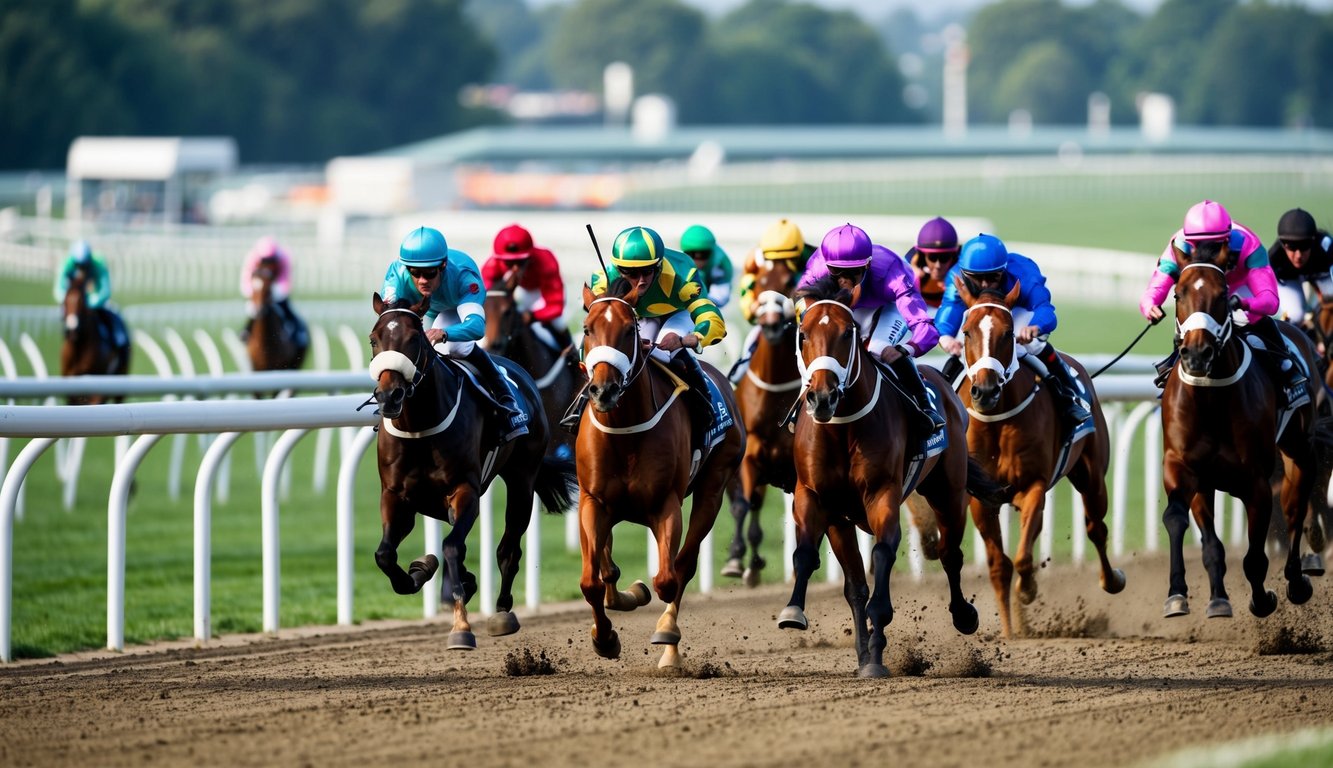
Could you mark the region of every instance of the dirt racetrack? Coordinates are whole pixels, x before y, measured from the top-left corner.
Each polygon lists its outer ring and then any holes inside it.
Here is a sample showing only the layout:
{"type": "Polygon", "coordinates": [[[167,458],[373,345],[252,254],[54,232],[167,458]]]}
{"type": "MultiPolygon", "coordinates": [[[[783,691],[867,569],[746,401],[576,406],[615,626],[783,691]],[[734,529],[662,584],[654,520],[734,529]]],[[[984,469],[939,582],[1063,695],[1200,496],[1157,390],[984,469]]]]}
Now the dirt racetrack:
{"type": "MultiPolygon", "coordinates": [[[[964,572],[967,594],[975,594],[983,624],[977,636],[960,637],[949,623],[942,577],[915,584],[900,571],[896,575],[895,620],[889,630],[889,679],[855,680],[849,614],[838,587],[813,588],[807,606],[812,628],[805,633],[777,630],[775,618],[788,596],[783,586],[747,590],[727,582],[708,598],[692,594],[682,610],[684,673],[663,674],[655,668],[659,653],[646,643],[662,607],[657,600],[633,614],[613,614],[625,648],[620,661],[601,660],[591,651],[587,607],[567,605],[526,618],[517,636],[479,638],[475,653],[445,651],[448,620],[282,632],[279,637],[230,637],[198,650],[184,643],[15,664],[0,668],[0,766],[259,765],[307,766],[420,764],[467,766],[838,765],[983,766],[1132,765],[1184,748],[1333,723],[1333,582],[1316,578],[1314,600],[1299,609],[1282,600],[1278,613],[1262,621],[1251,618],[1235,551],[1228,582],[1237,617],[1205,620],[1206,583],[1194,549],[1189,564],[1194,615],[1168,621],[1159,618],[1166,584],[1163,560],[1128,557],[1122,564],[1130,580],[1125,594],[1112,597],[1097,591],[1095,569],[1049,568],[1040,572],[1041,597],[1027,612],[1035,638],[1001,641],[989,584],[975,567],[964,572]]],[[[1270,575],[1269,586],[1283,595],[1283,583],[1270,575]]]]}

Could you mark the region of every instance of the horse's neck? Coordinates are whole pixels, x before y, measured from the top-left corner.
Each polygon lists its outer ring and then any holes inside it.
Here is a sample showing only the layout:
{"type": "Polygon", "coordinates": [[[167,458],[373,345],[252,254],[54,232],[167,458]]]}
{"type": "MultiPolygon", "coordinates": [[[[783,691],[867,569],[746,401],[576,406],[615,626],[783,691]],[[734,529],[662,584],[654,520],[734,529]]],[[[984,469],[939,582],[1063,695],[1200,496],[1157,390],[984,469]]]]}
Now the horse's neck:
{"type": "Polygon", "coordinates": [[[795,333],[794,327],[784,333],[781,342],[772,345],[761,331],[749,367],[755,374],[768,383],[780,383],[801,378],[796,360],[795,333]]]}
{"type": "MultiPolygon", "coordinates": [[[[417,385],[414,394],[405,401],[402,413],[395,421],[400,428],[410,431],[419,431],[431,428],[440,423],[453,408],[456,398],[461,397],[461,374],[448,362],[428,358],[426,371],[417,385]]],[[[429,355],[434,356],[435,352],[430,350],[429,355]]]]}
{"type": "Polygon", "coordinates": [[[538,376],[546,371],[537,372],[537,368],[543,368],[551,364],[555,354],[537,336],[530,326],[526,326],[520,323],[510,337],[508,348],[510,352],[509,357],[521,366],[538,376]]]}

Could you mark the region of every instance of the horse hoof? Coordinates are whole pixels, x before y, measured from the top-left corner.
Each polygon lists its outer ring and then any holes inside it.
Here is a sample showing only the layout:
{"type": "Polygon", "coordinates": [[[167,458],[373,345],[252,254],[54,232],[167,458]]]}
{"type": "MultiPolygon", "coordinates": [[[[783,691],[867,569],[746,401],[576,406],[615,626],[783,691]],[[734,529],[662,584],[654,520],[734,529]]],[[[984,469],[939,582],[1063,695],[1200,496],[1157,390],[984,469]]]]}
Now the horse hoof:
{"type": "Polygon", "coordinates": [[[636,580],[627,591],[629,595],[631,595],[638,606],[645,606],[652,600],[651,592],[648,586],[642,580],[636,580]]]}
{"type": "Polygon", "coordinates": [[[1110,581],[1103,579],[1102,587],[1105,592],[1109,594],[1118,594],[1125,588],[1127,581],[1125,574],[1122,569],[1112,569],[1110,581]]]}
{"type": "Polygon", "coordinates": [[[650,639],[650,643],[656,645],[675,645],[679,643],[681,636],[679,631],[659,630],[653,633],[650,639]]]}
{"type": "Polygon", "coordinates": [[[680,656],[677,645],[673,644],[668,644],[665,648],[662,656],[658,664],[658,669],[673,669],[680,667],[680,656]]]}
{"type": "Polygon", "coordinates": [[[1288,582],[1287,589],[1287,596],[1289,601],[1294,605],[1301,605],[1305,603],[1312,597],[1313,591],[1309,578],[1303,574],[1298,580],[1288,582]]]}
{"type": "Polygon", "coordinates": [[[520,624],[515,614],[509,611],[503,611],[493,615],[488,619],[487,626],[487,631],[490,636],[504,636],[516,633],[520,628],[520,624]]]}
{"type": "Polygon", "coordinates": [[[603,658],[614,660],[620,658],[621,648],[620,641],[616,630],[611,630],[608,637],[603,641],[598,637],[595,625],[591,630],[593,646],[596,653],[603,658]]]}
{"type": "Polygon", "coordinates": [[[746,586],[750,588],[756,588],[760,583],[760,570],[753,568],[746,568],[743,574],[743,581],[746,586]]]}
{"type": "Polygon", "coordinates": [[[950,610],[955,628],[960,634],[967,635],[975,634],[979,626],[979,620],[978,613],[972,603],[964,602],[957,607],[951,606],[950,610]]]}
{"type": "Polygon", "coordinates": [[[470,631],[451,631],[448,637],[447,650],[476,650],[476,641],[474,633],[470,631]]]}
{"type": "Polygon", "coordinates": [[[421,583],[428,581],[432,578],[438,569],[439,563],[438,558],[432,554],[428,554],[412,561],[409,566],[407,573],[415,579],[417,573],[422,573],[421,583]]]}
{"type": "Polygon", "coordinates": [[[799,606],[789,605],[783,609],[778,618],[778,627],[781,629],[791,629],[806,630],[808,627],[808,622],[802,610],[799,606]]]}
{"type": "Polygon", "coordinates": [[[1309,553],[1302,557],[1301,568],[1303,573],[1310,576],[1323,576],[1325,572],[1324,560],[1320,553],[1309,553]]]}
{"type": "Polygon", "coordinates": [[[719,572],[721,576],[733,578],[741,578],[744,573],[743,564],[739,558],[732,558],[727,560],[719,572]]]}
{"type": "Polygon", "coordinates": [[[1232,607],[1228,599],[1222,598],[1210,600],[1205,613],[1207,618],[1231,618],[1233,615],[1232,607]]]}
{"type": "Polygon", "coordinates": [[[1277,604],[1277,595],[1271,590],[1267,590],[1264,595],[1262,603],[1257,603],[1252,599],[1249,607],[1251,612],[1255,617],[1262,618],[1269,616],[1276,610],[1277,604]]]}
{"type": "Polygon", "coordinates": [[[885,678],[889,676],[889,671],[883,664],[869,663],[860,667],[857,673],[857,677],[863,679],[872,679],[885,678]]]}
{"type": "Polygon", "coordinates": [[[1038,594],[1038,586],[1034,576],[1020,576],[1018,593],[1017,595],[1020,602],[1025,605],[1031,604],[1036,598],[1038,594]]]}
{"type": "Polygon", "coordinates": [[[1168,618],[1187,615],[1190,613],[1188,602],[1188,598],[1184,595],[1177,594],[1169,596],[1166,601],[1164,606],[1163,617],[1168,618]]]}

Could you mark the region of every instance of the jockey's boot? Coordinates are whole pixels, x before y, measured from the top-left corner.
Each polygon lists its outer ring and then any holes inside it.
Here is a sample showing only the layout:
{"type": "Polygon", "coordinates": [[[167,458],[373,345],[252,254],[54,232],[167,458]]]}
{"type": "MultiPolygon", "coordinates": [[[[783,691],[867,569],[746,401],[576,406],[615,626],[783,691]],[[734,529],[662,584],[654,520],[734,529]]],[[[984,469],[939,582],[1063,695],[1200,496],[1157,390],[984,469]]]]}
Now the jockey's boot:
{"type": "Polygon", "coordinates": [[[588,384],[586,381],[577,394],[559,423],[560,427],[570,434],[577,434],[582,415],[589,400],[589,396],[587,392],[588,384]]]}
{"type": "Polygon", "coordinates": [[[574,345],[571,332],[561,318],[548,323],[543,322],[544,327],[550,332],[557,349],[561,354],[566,364],[576,367],[579,361],[579,351],[574,345]]]}
{"type": "Polygon", "coordinates": [[[961,357],[956,355],[950,355],[943,364],[940,369],[942,374],[947,382],[952,386],[965,371],[965,365],[961,357]]]}
{"type": "Polygon", "coordinates": [[[900,388],[916,411],[922,429],[928,430],[927,434],[933,434],[946,425],[943,415],[936,411],[929,398],[924,381],[910,354],[899,347],[902,354],[888,366],[897,379],[900,388]]]}
{"type": "Polygon", "coordinates": [[[309,347],[309,337],[307,327],[291,307],[288,299],[282,299],[275,304],[283,316],[284,324],[296,346],[304,348],[309,347]]]}
{"type": "Polygon", "coordinates": [[[739,385],[749,367],[749,363],[756,349],[760,330],[756,324],[751,330],[746,340],[746,344],[741,356],[728,371],[728,379],[733,386],[739,385]]]}
{"type": "Polygon", "coordinates": [[[1251,332],[1262,340],[1269,353],[1270,365],[1267,367],[1278,389],[1278,408],[1296,407],[1309,401],[1308,380],[1301,366],[1288,349],[1277,324],[1271,317],[1265,317],[1250,325],[1251,332]]]}
{"type": "Polygon", "coordinates": [[[671,364],[673,369],[697,395],[696,404],[699,410],[705,417],[705,435],[712,430],[716,421],[710,391],[705,379],[706,375],[702,369],[696,356],[686,349],[681,349],[672,359],[671,364]]]}
{"type": "Polygon", "coordinates": [[[1041,349],[1033,356],[1044,364],[1049,374],[1046,379],[1062,410],[1063,415],[1071,425],[1078,425],[1090,418],[1091,414],[1079,395],[1079,388],[1070,370],[1066,365],[1056,349],[1047,341],[1041,349]]]}
{"type": "Polygon", "coordinates": [[[499,416],[507,426],[503,431],[501,442],[507,442],[528,433],[528,415],[520,409],[510,389],[503,373],[490,355],[478,345],[473,344],[472,349],[465,357],[477,370],[486,388],[497,401],[499,416]]]}

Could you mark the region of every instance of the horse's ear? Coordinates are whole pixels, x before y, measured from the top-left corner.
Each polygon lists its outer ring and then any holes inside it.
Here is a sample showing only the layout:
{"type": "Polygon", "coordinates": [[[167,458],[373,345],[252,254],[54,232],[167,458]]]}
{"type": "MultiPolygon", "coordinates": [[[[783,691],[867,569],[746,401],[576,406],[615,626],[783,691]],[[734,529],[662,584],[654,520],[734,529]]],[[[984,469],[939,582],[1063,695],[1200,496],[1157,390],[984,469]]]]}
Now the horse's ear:
{"type": "Polygon", "coordinates": [[[1170,248],[1173,254],[1175,261],[1178,265],[1183,265],[1188,262],[1189,258],[1187,254],[1177,246],[1175,239],[1173,238],[1170,243],[1170,248]]]}
{"type": "Polygon", "coordinates": [[[965,305],[969,307],[975,303],[975,297],[968,284],[961,274],[955,274],[953,280],[960,297],[965,305]]]}
{"type": "Polygon", "coordinates": [[[384,305],[383,300],[378,292],[374,292],[372,298],[372,305],[374,312],[378,315],[383,313],[384,305]]]}
{"type": "Polygon", "coordinates": [[[1021,281],[1016,278],[1014,285],[1005,297],[1005,306],[1012,308],[1018,299],[1021,292],[1021,281]]]}
{"type": "Polygon", "coordinates": [[[430,295],[424,295],[421,301],[414,305],[410,308],[414,313],[423,318],[429,309],[430,305],[430,295]]]}
{"type": "Polygon", "coordinates": [[[585,283],[582,287],[582,302],[584,311],[586,312],[591,304],[596,298],[596,297],[589,285],[585,283]]]}

